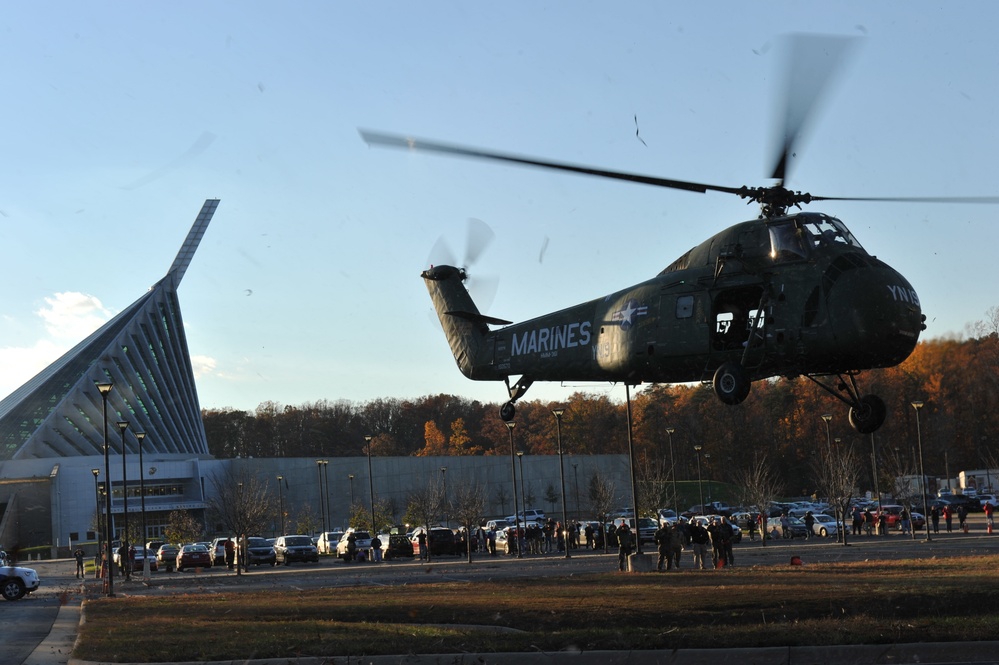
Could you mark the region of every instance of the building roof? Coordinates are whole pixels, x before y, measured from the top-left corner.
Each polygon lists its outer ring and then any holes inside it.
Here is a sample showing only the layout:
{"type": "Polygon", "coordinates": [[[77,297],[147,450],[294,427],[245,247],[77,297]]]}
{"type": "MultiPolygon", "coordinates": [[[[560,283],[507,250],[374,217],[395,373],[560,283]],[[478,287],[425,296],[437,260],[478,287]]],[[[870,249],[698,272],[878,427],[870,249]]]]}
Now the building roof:
{"type": "Polygon", "coordinates": [[[144,452],[209,454],[178,297],[176,291],[220,200],[208,199],[204,205],[167,275],[135,302],[0,402],[0,460],[102,455],[106,435],[111,452],[139,452],[134,432],[145,432],[144,452]],[[105,429],[104,403],[97,383],[112,383],[107,399],[107,425],[105,429]],[[115,422],[127,421],[131,424],[123,437],[115,422]]]}

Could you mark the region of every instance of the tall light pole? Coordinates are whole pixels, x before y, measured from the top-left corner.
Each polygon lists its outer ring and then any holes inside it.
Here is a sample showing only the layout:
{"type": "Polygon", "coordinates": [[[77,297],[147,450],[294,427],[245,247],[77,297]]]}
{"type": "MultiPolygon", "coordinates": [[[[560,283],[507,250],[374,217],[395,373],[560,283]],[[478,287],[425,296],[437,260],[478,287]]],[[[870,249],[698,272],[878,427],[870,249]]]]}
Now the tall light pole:
{"type": "Polygon", "coordinates": [[[329,530],[333,530],[333,522],[330,501],[330,490],[328,472],[329,460],[324,460],[323,468],[323,472],[325,487],[325,491],[324,496],[327,519],[329,530]]]}
{"type": "Polygon", "coordinates": [[[449,528],[448,511],[446,476],[447,466],[441,466],[440,470],[442,482],[442,497],[443,495],[442,505],[444,512],[444,516],[445,526],[449,528]]]}
{"type": "Polygon", "coordinates": [[[514,437],[513,433],[516,422],[506,420],[505,424],[509,430],[512,479],[512,485],[515,508],[514,512],[515,524],[515,536],[514,534],[517,556],[518,558],[522,558],[519,534],[519,511],[517,495],[516,462],[515,454],[514,437]]]}
{"type": "Polygon", "coordinates": [[[871,434],[872,456],[873,482],[873,486],[875,494],[880,502],[880,496],[876,452],[875,437],[873,431],[871,434]]]}
{"type": "Polygon", "coordinates": [[[922,498],[924,519],[924,524],[926,531],[926,541],[932,541],[928,516],[927,501],[925,483],[925,476],[923,464],[923,455],[921,443],[920,415],[920,411],[924,404],[922,401],[912,401],[911,404],[916,413],[917,431],[917,441],[919,460],[920,482],[920,489],[922,494],[922,498]]]}
{"type": "Polygon", "coordinates": [[[525,486],[525,480],[523,468],[523,461],[524,451],[517,451],[516,455],[519,461],[520,469],[521,500],[521,502],[525,512],[525,517],[524,521],[525,527],[525,533],[527,526],[527,510],[525,486]]]}
{"type": "MultiPolygon", "coordinates": [[[[567,531],[568,527],[567,522],[566,501],[564,475],[563,454],[561,435],[561,419],[564,414],[564,408],[558,408],[551,411],[555,417],[557,425],[557,447],[559,459],[560,483],[561,490],[562,516],[563,542],[567,543],[567,531]]],[[[570,557],[569,549],[566,545],[564,549],[564,558],[569,559],[570,557]]]]}
{"type": "Polygon", "coordinates": [[[350,491],[350,505],[352,510],[354,503],[354,492],[353,488],[354,474],[348,474],[349,485],[350,491]]]}
{"type": "Polygon", "coordinates": [[[827,453],[831,454],[831,441],[830,422],[833,416],[829,413],[821,415],[821,419],[824,421],[827,435],[827,453]]]}
{"type": "Polygon", "coordinates": [[[698,486],[700,506],[699,515],[704,513],[703,495],[700,462],[700,452],[703,447],[699,444],[694,446],[697,467],[698,481],[698,486]]]}
{"type": "Polygon", "coordinates": [[[107,403],[108,395],[114,385],[110,382],[95,383],[101,395],[103,406],[103,435],[105,474],[105,523],[104,564],[106,571],[106,581],[105,588],[107,597],[114,597],[113,578],[113,570],[111,554],[112,528],[110,472],[107,418],[107,403]]]}
{"type": "Polygon", "coordinates": [[[128,528],[127,485],[126,462],[125,433],[129,425],[129,421],[118,421],[117,425],[120,430],[121,436],[122,466],[123,522],[123,531],[121,541],[122,545],[121,550],[123,554],[120,559],[121,566],[125,572],[125,580],[129,582],[131,574],[131,569],[129,553],[130,548],[128,528]]]}
{"type": "Polygon", "coordinates": [[[579,488],[578,481],[578,463],[573,461],[572,466],[574,473],[575,516],[578,519],[580,515],[579,488]]]}
{"type": "Polygon", "coordinates": [[[377,530],[375,522],[375,514],[372,470],[371,455],[371,444],[373,437],[370,435],[366,435],[365,438],[366,444],[369,478],[370,512],[371,510],[371,533],[372,537],[377,534],[377,530]]]}
{"type": "Polygon", "coordinates": [[[673,427],[668,427],[664,429],[668,433],[671,462],[671,468],[670,473],[672,481],[672,488],[675,518],[679,518],[678,503],[678,498],[675,474],[675,464],[673,442],[672,436],[675,430],[673,427]]]}
{"type": "MultiPolygon", "coordinates": [[[[282,486],[283,482],[283,478],[282,474],[277,476],[279,495],[279,506],[280,528],[280,535],[284,535],[285,531],[283,503],[283,490],[282,486]]],[[[328,541],[327,543],[327,553],[329,548],[328,541]]],[[[324,540],[326,538],[324,534],[324,540]]]]}
{"type": "Polygon", "coordinates": [[[324,494],[323,487],[323,466],[326,460],[316,459],[318,483],[319,485],[319,495],[321,514],[321,529],[324,534],[330,530],[327,527],[327,519],[325,507],[325,502],[323,499],[324,494]]]}
{"type": "Polygon", "coordinates": [[[100,550],[100,542],[102,538],[102,527],[101,510],[98,478],[100,473],[100,468],[93,468],[91,471],[94,477],[95,491],[95,503],[96,525],[95,530],[97,534],[98,546],[98,553],[100,550]]]}
{"type": "Polygon", "coordinates": [[[144,495],[143,443],[146,435],[145,432],[136,432],[135,435],[138,443],[140,474],[140,500],[141,522],[142,532],[141,541],[143,556],[143,577],[148,579],[150,576],[150,564],[146,549],[147,528],[144,495]]]}
{"type": "Polygon", "coordinates": [[[639,522],[638,490],[634,449],[632,418],[632,409],[630,399],[630,387],[625,381],[626,397],[627,429],[630,475],[632,498],[632,506],[634,517],[634,535],[636,546],[635,552],[639,555],[643,554],[639,522]]]}

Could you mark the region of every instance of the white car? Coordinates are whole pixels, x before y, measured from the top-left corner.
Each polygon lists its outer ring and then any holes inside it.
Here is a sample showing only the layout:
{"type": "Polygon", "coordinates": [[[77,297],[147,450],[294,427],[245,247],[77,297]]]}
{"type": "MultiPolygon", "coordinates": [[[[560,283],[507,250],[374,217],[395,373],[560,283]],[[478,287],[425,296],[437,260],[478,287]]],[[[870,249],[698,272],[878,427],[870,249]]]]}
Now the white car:
{"type": "Polygon", "coordinates": [[[978,497],[981,503],[983,510],[986,504],[990,504],[995,509],[999,504],[995,495],[991,494],[979,494],[978,497]]]}
{"type": "Polygon", "coordinates": [[[812,530],[813,534],[823,537],[836,536],[838,532],[836,519],[823,513],[813,513],[814,522],[812,525],[812,530]]]}
{"type": "Polygon", "coordinates": [[[14,601],[38,589],[40,585],[39,577],[34,569],[9,565],[6,553],[0,551],[0,596],[9,601],[14,601]]]}

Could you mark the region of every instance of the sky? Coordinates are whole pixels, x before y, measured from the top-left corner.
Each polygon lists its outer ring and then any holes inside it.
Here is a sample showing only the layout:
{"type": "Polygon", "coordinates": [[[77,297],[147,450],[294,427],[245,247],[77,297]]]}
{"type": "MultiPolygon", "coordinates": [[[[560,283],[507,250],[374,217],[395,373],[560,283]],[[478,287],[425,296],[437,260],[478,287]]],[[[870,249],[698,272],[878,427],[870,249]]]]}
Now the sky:
{"type": "MultiPolygon", "coordinates": [[[[5,396],[138,297],[167,272],[206,197],[222,201],[179,290],[202,408],[253,409],[266,400],[292,406],[322,400],[406,399],[445,392],[496,404],[506,399],[503,384],[467,381],[455,365],[420,276],[442,235],[460,258],[469,218],[488,223],[496,238],[471,269],[480,284],[499,279],[485,313],[516,322],[598,297],[652,277],[686,250],[734,223],[756,217],[757,208],[724,193],[703,194],[366,146],[357,130],[365,128],[598,167],[727,186],[770,185],[787,33],[817,33],[857,37],[857,48],[821,104],[793,160],[789,186],[823,196],[999,196],[994,158],[999,150],[999,50],[994,46],[999,4],[917,2],[665,2],[351,3],[312,2],[14,3],[0,17],[4,128],[0,135],[0,397],[5,396]]],[[[827,202],[807,208],[840,217],[866,249],[899,270],[916,288],[929,323],[924,338],[957,336],[999,302],[993,256],[999,244],[998,205],[827,202]]],[[[535,384],[524,399],[560,400],[580,390],[623,399],[621,386],[535,384]]]]}

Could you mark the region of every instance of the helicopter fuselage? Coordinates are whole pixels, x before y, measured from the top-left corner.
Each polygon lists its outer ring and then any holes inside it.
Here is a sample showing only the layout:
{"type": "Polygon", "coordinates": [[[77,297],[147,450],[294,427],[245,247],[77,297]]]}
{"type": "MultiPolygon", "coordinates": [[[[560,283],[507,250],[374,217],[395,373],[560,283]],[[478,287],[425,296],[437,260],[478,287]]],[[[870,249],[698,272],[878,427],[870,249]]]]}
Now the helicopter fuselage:
{"type": "Polygon", "coordinates": [[[532,381],[686,382],[708,380],[724,363],[740,363],[750,381],[776,376],[840,374],[899,364],[913,352],[924,322],[916,292],[902,275],[864,250],[841,221],[820,213],[801,213],[770,219],[757,219],[732,226],[690,250],[650,280],[585,303],[494,330],[488,328],[489,319],[479,314],[462,286],[463,271],[442,265],[423,273],[461,372],[473,380],[505,380],[514,375],[532,381]]]}

